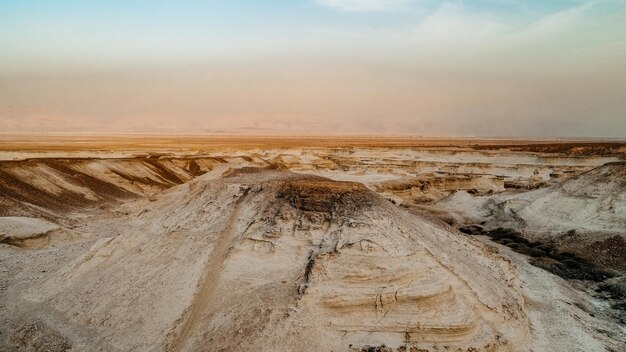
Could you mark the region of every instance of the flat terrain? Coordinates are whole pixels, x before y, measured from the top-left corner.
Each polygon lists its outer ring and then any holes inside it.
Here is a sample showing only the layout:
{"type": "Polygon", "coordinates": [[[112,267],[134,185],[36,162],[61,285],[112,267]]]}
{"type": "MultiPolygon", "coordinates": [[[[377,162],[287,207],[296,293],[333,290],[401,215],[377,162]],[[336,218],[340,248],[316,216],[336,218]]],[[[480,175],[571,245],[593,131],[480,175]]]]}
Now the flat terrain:
{"type": "Polygon", "coordinates": [[[147,151],[192,149],[202,151],[229,148],[244,149],[261,147],[265,148],[288,147],[457,147],[472,147],[478,149],[496,149],[510,148],[524,151],[567,152],[575,148],[588,149],[592,151],[623,153],[626,146],[626,140],[617,140],[579,139],[575,140],[484,138],[455,138],[379,135],[375,136],[367,135],[301,135],[297,136],[281,135],[228,135],[224,134],[208,135],[127,135],[101,136],[44,135],[0,134],[0,151],[39,151],[43,152],[58,151],[95,151],[99,152],[111,150],[142,150],[147,151]]]}
{"type": "Polygon", "coordinates": [[[121,136],[93,137],[1,135],[0,148],[0,351],[246,351],[250,350],[393,351],[626,351],[626,183],[626,143],[601,141],[493,140],[349,136],[121,136]]]}

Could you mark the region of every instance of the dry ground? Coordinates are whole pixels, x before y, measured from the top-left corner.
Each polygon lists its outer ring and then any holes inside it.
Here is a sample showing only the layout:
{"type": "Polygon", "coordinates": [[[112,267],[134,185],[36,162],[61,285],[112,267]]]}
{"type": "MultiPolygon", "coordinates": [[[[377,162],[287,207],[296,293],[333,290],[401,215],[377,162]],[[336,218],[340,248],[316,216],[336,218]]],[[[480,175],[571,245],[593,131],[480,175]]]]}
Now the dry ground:
{"type": "Polygon", "coordinates": [[[621,172],[601,165],[624,159],[623,143],[595,144],[585,140],[556,146],[545,141],[459,140],[402,138],[240,137],[152,136],[42,138],[4,135],[0,140],[0,241],[0,350],[45,351],[190,351],[203,350],[443,351],[625,351],[626,330],[617,306],[623,297],[623,243],[620,239],[622,199],[621,172]],[[540,232],[546,210],[509,212],[538,199],[549,199],[555,212],[559,206],[587,210],[584,223],[612,230],[606,235],[576,222],[583,217],[559,217],[559,227],[578,230],[563,238],[540,232]],[[575,248],[581,240],[596,252],[607,254],[607,261],[590,262],[597,270],[612,269],[612,277],[596,279],[566,277],[578,259],[561,253],[563,248],[575,248]],[[473,237],[454,230],[460,227],[473,237]]]}

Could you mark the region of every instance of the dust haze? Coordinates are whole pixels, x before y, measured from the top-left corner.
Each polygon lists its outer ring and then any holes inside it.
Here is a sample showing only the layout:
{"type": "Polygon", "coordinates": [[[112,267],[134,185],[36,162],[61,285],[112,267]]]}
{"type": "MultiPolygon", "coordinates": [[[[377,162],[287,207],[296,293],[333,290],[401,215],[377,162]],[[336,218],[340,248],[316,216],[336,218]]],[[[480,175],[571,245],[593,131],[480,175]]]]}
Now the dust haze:
{"type": "Polygon", "coordinates": [[[626,126],[623,117],[626,113],[626,77],[608,70],[574,73],[564,72],[548,74],[535,72],[487,72],[477,69],[461,72],[441,68],[430,70],[378,63],[353,63],[330,60],[287,60],[205,65],[175,68],[132,69],[114,69],[73,73],[64,72],[5,78],[0,86],[0,129],[4,132],[40,133],[59,132],[88,133],[220,133],[397,133],[427,136],[599,137],[623,137],[626,126]]]}

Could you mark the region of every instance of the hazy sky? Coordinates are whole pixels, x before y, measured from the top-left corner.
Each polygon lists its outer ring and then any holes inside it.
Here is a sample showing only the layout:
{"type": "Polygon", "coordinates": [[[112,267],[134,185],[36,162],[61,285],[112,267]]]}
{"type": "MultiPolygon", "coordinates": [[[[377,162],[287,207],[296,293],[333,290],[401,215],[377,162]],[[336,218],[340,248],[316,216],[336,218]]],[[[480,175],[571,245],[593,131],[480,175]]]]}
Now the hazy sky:
{"type": "Polygon", "coordinates": [[[452,1],[424,0],[292,0],[162,1],[116,0],[100,1],[0,0],[0,132],[217,132],[396,133],[448,136],[626,137],[626,0],[598,1],[558,0],[554,1],[478,0],[452,1]]]}

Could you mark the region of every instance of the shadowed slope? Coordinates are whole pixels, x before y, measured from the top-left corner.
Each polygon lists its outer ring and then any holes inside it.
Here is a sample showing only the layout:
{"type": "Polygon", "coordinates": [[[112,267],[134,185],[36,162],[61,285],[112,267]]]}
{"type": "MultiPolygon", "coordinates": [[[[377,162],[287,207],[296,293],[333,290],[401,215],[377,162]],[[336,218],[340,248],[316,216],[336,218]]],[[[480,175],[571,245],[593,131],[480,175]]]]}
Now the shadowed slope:
{"type": "MultiPolygon", "coordinates": [[[[55,218],[67,212],[81,209],[90,206],[152,194],[186,182],[211,170],[217,165],[230,162],[237,163],[237,157],[228,161],[220,158],[204,157],[159,157],[143,156],[139,157],[112,159],[68,158],[33,159],[16,161],[0,161],[0,206],[0,216],[17,215],[21,216],[36,215],[48,218],[55,218]]],[[[264,161],[248,159],[245,163],[262,163],[264,161]]]]}

